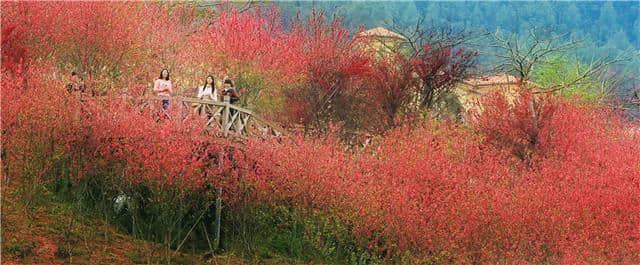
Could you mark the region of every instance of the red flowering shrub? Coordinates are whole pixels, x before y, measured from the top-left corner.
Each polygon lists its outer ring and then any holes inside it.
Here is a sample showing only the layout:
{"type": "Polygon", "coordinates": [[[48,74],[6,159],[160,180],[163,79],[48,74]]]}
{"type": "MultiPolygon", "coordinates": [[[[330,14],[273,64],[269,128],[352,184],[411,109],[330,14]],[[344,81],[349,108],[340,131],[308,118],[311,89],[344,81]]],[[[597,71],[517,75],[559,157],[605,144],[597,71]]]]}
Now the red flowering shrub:
{"type": "MultiPolygon", "coordinates": [[[[363,97],[359,85],[368,71],[368,57],[355,47],[355,41],[337,18],[326,24],[323,12],[315,13],[307,20],[290,20],[289,30],[284,30],[277,10],[273,7],[266,11],[257,7],[250,12],[240,13],[236,10],[224,11],[209,25],[202,28],[193,38],[194,47],[204,54],[201,59],[217,58],[224,70],[243,69],[251,69],[262,76],[269,85],[261,87],[260,93],[265,97],[278,97],[284,100],[282,106],[262,114],[273,120],[298,123],[319,127],[332,119],[337,122],[342,122],[352,115],[348,115],[357,104],[359,98],[363,97]]],[[[229,73],[233,76],[239,73],[229,73]]]]}
{"type": "Polygon", "coordinates": [[[452,88],[466,77],[471,69],[475,66],[475,62],[476,52],[466,51],[461,47],[454,51],[450,46],[439,45],[435,47],[425,44],[412,60],[415,72],[422,82],[420,88],[421,95],[420,102],[423,107],[431,108],[443,98],[452,88]]]}
{"type": "Polygon", "coordinates": [[[536,97],[528,91],[520,91],[511,103],[507,97],[497,92],[490,95],[480,103],[480,111],[472,115],[471,120],[472,124],[485,135],[488,136],[486,140],[488,144],[494,144],[502,148],[512,151],[514,155],[521,159],[530,159],[534,153],[539,154],[547,152],[549,142],[554,132],[550,122],[555,110],[561,102],[546,95],[536,97]]]}
{"type": "Polygon", "coordinates": [[[340,21],[336,18],[329,24],[324,23],[324,15],[320,13],[313,13],[305,24],[299,21],[294,24],[294,32],[305,37],[304,46],[298,47],[300,55],[304,56],[306,63],[303,69],[305,79],[301,85],[290,91],[285,95],[289,101],[294,104],[290,112],[290,121],[321,129],[326,129],[324,125],[332,122],[339,123],[350,129],[358,128],[360,121],[351,119],[359,116],[356,114],[365,111],[361,107],[363,99],[367,97],[363,92],[362,85],[363,81],[369,74],[369,59],[362,50],[356,48],[357,39],[350,37],[347,30],[341,27],[340,21]]]}
{"type": "Polygon", "coordinates": [[[381,118],[383,118],[382,127],[390,128],[401,124],[401,122],[406,116],[410,116],[412,108],[411,103],[418,91],[419,81],[414,75],[414,67],[410,60],[399,54],[390,54],[382,60],[376,60],[371,63],[371,74],[367,85],[369,97],[373,98],[371,106],[380,106],[381,118]]]}
{"type": "Polygon", "coordinates": [[[488,216],[492,208],[466,208],[465,205],[490,201],[491,194],[483,194],[475,191],[486,189],[487,182],[507,171],[496,162],[491,163],[492,156],[483,154],[478,145],[468,141],[473,138],[467,133],[446,125],[442,132],[425,128],[410,132],[401,127],[383,138],[372,154],[360,154],[355,158],[345,152],[336,140],[321,141],[296,138],[289,142],[265,146],[261,143],[247,144],[246,151],[270,163],[258,163],[257,170],[250,176],[257,185],[258,190],[270,195],[262,199],[285,201],[301,207],[320,211],[338,208],[343,221],[350,223],[354,228],[353,232],[372,250],[396,255],[408,249],[421,250],[440,256],[445,251],[454,251],[450,247],[478,229],[480,224],[461,220],[462,216],[488,216]],[[460,230],[464,224],[469,226],[470,231],[460,230]],[[446,140],[456,138],[462,141],[451,142],[446,140]]]}
{"type": "Polygon", "coordinates": [[[33,57],[50,59],[64,72],[76,71],[85,78],[85,82],[102,90],[109,90],[133,83],[147,82],[154,79],[164,66],[184,73],[190,65],[193,50],[186,48],[189,40],[187,35],[196,29],[191,23],[195,18],[194,8],[188,5],[178,5],[169,10],[166,5],[137,2],[2,2],[3,14],[3,31],[12,32],[9,37],[19,34],[22,38],[21,44],[28,49],[33,57]]]}
{"type": "Polygon", "coordinates": [[[618,114],[592,106],[546,97],[533,98],[529,93],[523,93],[510,104],[504,96],[494,95],[485,102],[483,111],[476,116],[474,123],[487,142],[509,151],[515,150],[516,160],[505,158],[510,165],[520,169],[513,192],[517,199],[513,202],[522,212],[517,216],[512,216],[513,220],[522,220],[508,226],[514,235],[529,235],[535,244],[530,246],[541,254],[546,248],[550,259],[570,263],[590,260],[597,263],[613,260],[624,263],[637,261],[639,253],[632,251],[638,235],[632,230],[640,220],[638,173],[640,169],[638,158],[640,148],[637,144],[637,136],[626,133],[618,114]],[[526,168],[520,168],[522,153],[526,150],[528,159],[526,168]],[[528,226],[539,227],[532,229],[528,226]]]}
{"type": "MultiPolygon", "coordinates": [[[[415,255],[436,263],[495,263],[501,261],[535,263],[617,262],[628,263],[638,262],[637,242],[640,217],[640,187],[638,183],[640,160],[637,136],[629,137],[614,114],[592,107],[547,98],[544,102],[556,111],[546,116],[530,167],[522,167],[520,159],[512,154],[510,145],[494,145],[475,135],[472,131],[451,125],[432,123],[417,129],[398,128],[386,135],[366,153],[349,154],[334,140],[317,140],[298,137],[279,143],[250,142],[244,150],[257,161],[255,169],[246,176],[248,181],[254,182],[259,200],[295,205],[310,212],[327,211],[336,214],[353,228],[352,232],[370,251],[399,255],[410,249],[415,255]]],[[[491,118],[496,112],[484,112],[485,120],[508,125],[500,131],[511,138],[490,138],[494,141],[505,139],[508,144],[519,143],[518,136],[527,141],[529,135],[520,131],[530,119],[528,115],[509,114],[517,105],[488,105],[486,109],[499,108],[512,118],[501,120],[502,115],[491,118]]],[[[527,101],[526,95],[516,101],[527,101]]]]}
{"type": "Polygon", "coordinates": [[[4,71],[17,72],[17,66],[22,65],[26,67],[28,64],[29,52],[25,46],[25,39],[24,32],[17,30],[18,26],[14,24],[12,25],[3,25],[2,30],[2,40],[1,44],[3,48],[2,51],[2,70],[4,71]]]}
{"type": "Polygon", "coordinates": [[[184,121],[177,119],[178,113],[172,113],[173,119],[156,122],[151,113],[146,112],[138,113],[135,108],[118,97],[101,99],[91,98],[82,101],[74,95],[67,93],[62,83],[47,78],[42,68],[38,68],[40,80],[36,79],[26,88],[8,78],[3,78],[3,113],[3,127],[8,133],[3,139],[3,145],[8,152],[8,159],[17,163],[11,166],[13,176],[19,176],[28,172],[18,172],[14,170],[31,170],[35,168],[19,165],[20,161],[33,164],[39,170],[32,174],[38,176],[53,172],[55,160],[66,159],[71,174],[75,181],[80,181],[91,171],[118,175],[119,182],[114,184],[175,186],[184,189],[195,189],[201,187],[206,183],[219,184],[218,176],[228,167],[223,154],[224,141],[206,133],[205,126],[201,120],[188,119],[184,121]],[[213,164],[211,156],[216,156],[222,163],[220,167],[213,164]]]}

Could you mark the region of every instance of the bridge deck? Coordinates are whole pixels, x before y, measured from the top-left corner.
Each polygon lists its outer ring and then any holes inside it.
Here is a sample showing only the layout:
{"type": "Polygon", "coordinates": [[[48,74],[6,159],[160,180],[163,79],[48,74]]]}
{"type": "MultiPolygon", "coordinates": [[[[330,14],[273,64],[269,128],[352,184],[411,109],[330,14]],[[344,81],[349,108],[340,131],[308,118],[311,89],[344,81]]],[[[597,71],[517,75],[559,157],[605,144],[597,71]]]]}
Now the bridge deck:
{"type": "Polygon", "coordinates": [[[170,102],[180,102],[180,104],[172,104],[171,106],[178,105],[181,118],[185,118],[189,115],[200,115],[207,118],[207,125],[219,129],[223,137],[236,136],[234,137],[265,136],[269,135],[276,136],[281,136],[285,134],[285,130],[276,124],[260,117],[250,110],[230,103],[227,101],[218,101],[206,100],[195,98],[178,96],[170,97],[159,97],[155,96],[144,100],[141,105],[142,108],[148,107],[154,110],[156,109],[161,110],[159,102],[162,100],[170,100],[170,102]]]}

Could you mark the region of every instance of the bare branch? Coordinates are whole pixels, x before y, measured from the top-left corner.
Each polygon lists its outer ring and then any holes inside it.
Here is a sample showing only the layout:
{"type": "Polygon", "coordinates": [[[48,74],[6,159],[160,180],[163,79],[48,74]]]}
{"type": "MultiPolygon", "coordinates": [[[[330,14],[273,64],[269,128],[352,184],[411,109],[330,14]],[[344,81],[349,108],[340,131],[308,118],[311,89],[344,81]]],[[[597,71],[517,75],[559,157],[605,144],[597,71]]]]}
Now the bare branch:
{"type": "Polygon", "coordinates": [[[565,41],[567,34],[555,35],[545,30],[541,30],[533,27],[522,41],[518,35],[514,34],[508,36],[504,36],[499,32],[492,34],[494,43],[491,47],[497,48],[501,52],[496,56],[499,60],[499,64],[504,71],[517,73],[523,82],[529,81],[531,73],[535,66],[543,62],[549,57],[556,54],[578,46],[578,41],[571,40],[565,41]]]}
{"type": "Polygon", "coordinates": [[[419,54],[424,46],[427,45],[434,47],[449,47],[453,48],[463,46],[467,48],[472,48],[476,46],[479,39],[483,38],[489,35],[485,32],[463,28],[455,28],[444,25],[438,25],[431,21],[431,25],[425,28],[426,17],[422,15],[416,24],[408,27],[397,23],[385,26],[405,37],[406,41],[402,48],[410,50],[411,54],[415,56],[419,54]]]}

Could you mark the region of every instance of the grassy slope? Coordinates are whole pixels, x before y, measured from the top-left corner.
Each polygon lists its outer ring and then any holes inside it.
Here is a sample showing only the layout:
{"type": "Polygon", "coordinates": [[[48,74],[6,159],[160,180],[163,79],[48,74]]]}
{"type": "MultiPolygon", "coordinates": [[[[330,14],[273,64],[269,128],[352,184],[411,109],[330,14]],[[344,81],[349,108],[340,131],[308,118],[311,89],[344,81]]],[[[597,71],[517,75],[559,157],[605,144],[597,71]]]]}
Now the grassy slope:
{"type": "MultiPolygon", "coordinates": [[[[165,248],[160,244],[136,239],[120,231],[115,227],[97,216],[88,216],[73,210],[71,206],[56,199],[54,195],[46,191],[36,191],[35,185],[20,184],[21,183],[3,181],[1,189],[2,195],[2,214],[1,218],[2,236],[2,264],[167,264],[167,253],[165,248]]],[[[232,255],[211,257],[200,254],[194,254],[182,252],[171,259],[171,264],[243,264],[250,263],[232,255]]]]}

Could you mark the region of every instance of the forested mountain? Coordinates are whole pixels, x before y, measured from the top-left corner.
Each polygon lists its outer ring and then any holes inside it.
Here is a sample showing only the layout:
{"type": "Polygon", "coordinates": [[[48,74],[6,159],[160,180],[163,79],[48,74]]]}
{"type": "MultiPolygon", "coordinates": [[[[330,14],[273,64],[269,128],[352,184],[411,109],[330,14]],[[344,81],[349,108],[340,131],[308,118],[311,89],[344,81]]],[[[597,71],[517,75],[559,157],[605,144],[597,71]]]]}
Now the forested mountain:
{"type": "MultiPolygon", "coordinates": [[[[286,17],[298,15],[307,16],[314,7],[327,13],[341,16],[345,25],[354,32],[361,25],[367,28],[381,26],[400,25],[404,26],[415,25],[421,17],[425,17],[424,26],[440,25],[492,32],[499,31],[508,34],[513,33],[524,34],[533,27],[543,27],[559,34],[567,34],[568,38],[582,40],[580,48],[575,50],[576,55],[585,62],[596,56],[614,55],[621,52],[633,50],[636,54],[640,48],[640,1],[612,1],[602,2],[598,1],[564,2],[549,1],[519,2],[498,1],[500,2],[476,1],[437,2],[419,1],[385,2],[351,1],[346,2],[336,1],[293,1],[276,3],[286,17]]],[[[631,69],[640,69],[640,60],[636,59],[625,65],[631,69]]],[[[478,45],[486,50],[490,39],[480,39],[478,45]]],[[[486,55],[482,60],[491,61],[486,55]]]]}

